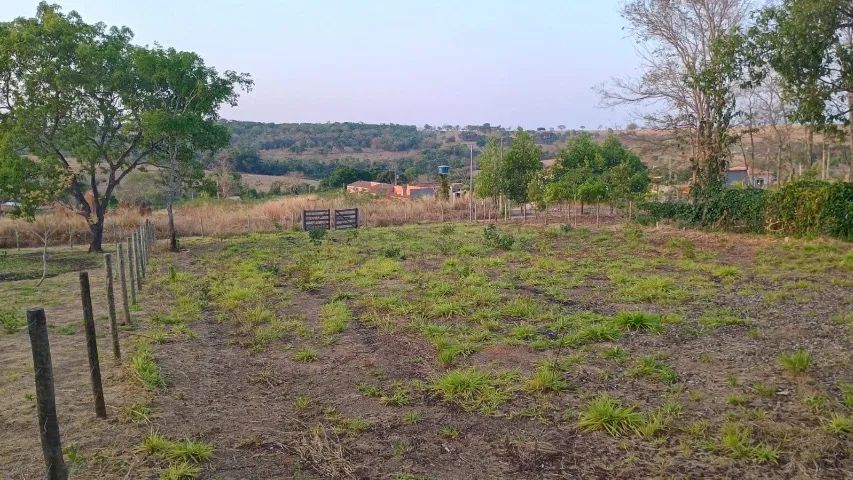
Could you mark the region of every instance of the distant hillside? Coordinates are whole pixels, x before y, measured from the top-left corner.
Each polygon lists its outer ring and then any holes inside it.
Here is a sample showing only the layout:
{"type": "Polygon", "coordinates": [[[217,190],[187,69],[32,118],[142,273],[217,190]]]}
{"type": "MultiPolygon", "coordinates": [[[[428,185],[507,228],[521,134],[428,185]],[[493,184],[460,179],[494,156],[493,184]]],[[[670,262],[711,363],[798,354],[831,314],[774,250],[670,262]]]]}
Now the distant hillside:
{"type": "MultiPolygon", "coordinates": [[[[224,121],[232,133],[232,154],[236,168],[239,172],[267,175],[296,175],[314,179],[324,179],[336,166],[341,164],[365,170],[396,172],[408,181],[431,178],[439,165],[450,165],[459,176],[466,176],[471,146],[476,157],[490,135],[502,138],[506,148],[511,144],[512,131],[487,124],[466,126],[418,127],[410,125],[356,123],[352,122],[283,124],[235,121],[224,121]]],[[[750,141],[746,135],[732,149],[732,163],[742,165],[746,162],[754,167],[776,172],[781,154],[783,171],[789,174],[814,165],[820,160],[822,136],[815,135],[812,159],[808,158],[802,127],[795,126],[784,132],[785,143],[780,154],[779,133],[768,128],[759,129],[750,141]]],[[[649,166],[653,175],[676,182],[682,182],[689,178],[692,153],[689,143],[666,132],[632,128],[613,132],[649,166]]],[[[572,136],[585,132],[577,130],[539,128],[530,132],[544,150],[544,160],[553,158],[572,136]]],[[[851,162],[842,141],[828,144],[829,162],[837,177],[845,175],[851,162]]],[[[596,138],[602,138],[609,131],[588,131],[596,138]]]]}

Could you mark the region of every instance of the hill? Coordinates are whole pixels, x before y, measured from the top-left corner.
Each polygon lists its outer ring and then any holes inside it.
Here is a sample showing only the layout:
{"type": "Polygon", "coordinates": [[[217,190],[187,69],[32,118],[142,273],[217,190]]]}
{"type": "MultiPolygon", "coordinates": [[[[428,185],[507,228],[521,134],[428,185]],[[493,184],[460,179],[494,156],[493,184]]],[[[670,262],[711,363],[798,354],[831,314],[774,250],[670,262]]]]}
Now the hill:
{"type": "MultiPolygon", "coordinates": [[[[335,167],[342,164],[366,170],[395,172],[406,181],[431,179],[438,165],[449,165],[459,177],[466,176],[472,149],[476,158],[489,136],[502,137],[505,148],[511,144],[512,130],[488,124],[461,126],[423,126],[342,122],[318,124],[304,123],[271,123],[224,121],[232,133],[232,154],[235,169],[239,172],[266,175],[288,175],[318,180],[327,177],[335,167]]],[[[529,130],[543,150],[545,160],[554,159],[571,137],[586,133],[599,140],[612,132],[650,168],[653,175],[676,184],[690,179],[690,160],[693,155],[688,138],[664,131],[635,128],[623,130],[573,130],[540,128],[529,130]]],[[[736,131],[742,138],[733,145],[731,163],[774,172],[781,170],[785,177],[818,167],[822,159],[824,136],[815,133],[810,155],[805,129],[799,126],[757,128],[751,133],[747,130],[736,131]]],[[[830,175],[839,178],[849,175],[853,161],[843,140],[826,137],[826,154],[830,175]]]]}

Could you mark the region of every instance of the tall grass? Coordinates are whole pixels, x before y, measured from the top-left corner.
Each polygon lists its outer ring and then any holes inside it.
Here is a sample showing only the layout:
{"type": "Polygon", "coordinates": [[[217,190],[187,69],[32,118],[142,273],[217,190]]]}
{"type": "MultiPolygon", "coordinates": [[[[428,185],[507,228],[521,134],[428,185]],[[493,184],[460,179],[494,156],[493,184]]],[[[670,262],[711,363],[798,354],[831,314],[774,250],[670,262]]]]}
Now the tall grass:
{"type": "MultiPolygon", "coordinates": [[[[322,196],[312,194],[279,198],[261,202],[246,202],[227,200],[210,200],[189,202],[175,206],[175,223],[179,236],[228,236],[251,232],[270,232],[284,229],[301,228],[302,210],[359,208],[359,224],[367,226],[382,226],[437,222],[444,220],[460,220],[468,218],[468,200],[455,199],[440,205],[433,201],[405,201],[393,199],[366,200],[362,197],[348,195],[322,196]]],[[[142,216],[135,208],[120,208],[108,213],[105,220],[104,241],[110,243],[124,239],[147,219],[152,219],[159,238],[165,238],[167,233],[167,219],[165,211],[156,211],[149,217],[142,216]]],[[[90,235],[86,221],[81,216],[57,206],[53,211],[44,214],[56,227],[48,242],[52,246],[69,244],[69,239],[75,244],[87,243],[90,235]]],[[[21,247],[41,246],[38,239],[30,230],[31,226],[25,222],[0,216],[0,248],[14,247],[19,243],[21,247]]]]}

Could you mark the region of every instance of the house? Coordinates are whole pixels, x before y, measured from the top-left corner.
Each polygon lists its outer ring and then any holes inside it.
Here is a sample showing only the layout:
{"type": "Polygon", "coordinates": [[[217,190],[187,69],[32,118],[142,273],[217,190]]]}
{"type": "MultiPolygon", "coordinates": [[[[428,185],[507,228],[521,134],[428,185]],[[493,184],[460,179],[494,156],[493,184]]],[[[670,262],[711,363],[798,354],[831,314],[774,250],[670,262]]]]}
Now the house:
{"type": "Polygon", "coordinates": [[[438,183],[413,183],[395,187],[395,194],[400,197],[407,198],[414,200],[419,199],[429,199],[437,197],[438,187],[438,183]]]}
{"type": "Polygon", "coordinates": [[[775,176],[770,172],[758,169],[751,169],[746,166],[731,166],[725,173],[725,182],[728,187],[737,184],[758,188],[765,188],[775,182],[775,176]]]}
{"type": "Polygon", "coordinates": [[[389,196],[393,194],[395,187],[390,184],[381,182],[367,181],[360,180],[347,185],[347,192],[352,193],[363,193],[378,196],[389,196]]]}

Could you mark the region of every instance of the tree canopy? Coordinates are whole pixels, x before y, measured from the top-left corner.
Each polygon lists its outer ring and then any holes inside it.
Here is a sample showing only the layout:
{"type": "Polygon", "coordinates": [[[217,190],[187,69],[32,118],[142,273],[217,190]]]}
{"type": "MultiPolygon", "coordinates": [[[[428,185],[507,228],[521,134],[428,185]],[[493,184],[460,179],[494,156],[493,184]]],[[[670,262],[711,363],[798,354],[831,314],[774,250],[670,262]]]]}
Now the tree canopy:
{"type": "Polygon", "coordinates": [[[47,199],[31,192],[66,192],[56,198],[87,219],[92,235],[90,250],[101,250],[104,220],[113,191],[129,173],[143,165],[154,164],[165,157],[164,152],[180,138],[183,149],[222,144],[226,134],[216,123],[219,105],[236,102],[236,87],[251,85],[248,76],[228,71],[223,75],[204,65],[198,55],[159,48],[150,49],[132,44],[133,34],[128,28],[85,23],[77,12],[62,13],[58,6],[39,3],[35,18],[20,18],[0,25],[0,143],[3,147],[2,169],[25,169],[38,180],[27,182],[9,180],[0,185],[23,204],[22,212],[31,212],[47,199]]]}

